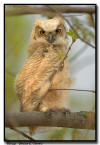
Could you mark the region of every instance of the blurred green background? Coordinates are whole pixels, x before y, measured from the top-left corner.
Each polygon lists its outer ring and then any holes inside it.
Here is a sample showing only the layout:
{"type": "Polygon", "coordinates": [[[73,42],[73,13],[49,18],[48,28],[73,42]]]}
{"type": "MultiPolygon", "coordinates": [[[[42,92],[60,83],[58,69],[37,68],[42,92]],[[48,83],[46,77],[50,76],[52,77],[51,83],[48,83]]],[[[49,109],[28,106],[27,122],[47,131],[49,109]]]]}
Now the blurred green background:
{"type": "MultiPolygon", "coordinates": [[[[39,17],[44,16],[40,15],[23,15],[19,16],[5,16],[5,110],[11,112],[19,112],[19,106],[18,99],[15,92],[14,84],[16,75],[19,71],[25,60],[27,55],[27,50],[34,21],[39,17]]],[[[72,84],[72,88],[85,89],[95,89],[95,51],[90,47],[89,47],[83,43],[79,40],[78,40],[73,47],[70,53],[68,58],[70,63],[71,71],[71,75],[74,79],[75,81],[73,85],[72,84]]],[[[95,138],[95,131],[91,130],[63,128],[56,128],[50,129],[46,128],[44,129],[40,128],[34,136],[35,139],[46,140],[94,140],[95,138]]],[[[73,111],[94,111],[95,109],[95,98],[94,94],[85,92],[76,92],[70,91],[70,110],[73,111]]],[[[87,39],[92,43],[94,43],[95,32],[87,15],[79,16],[73,15],[75,16],[68,16],[68,18],[72,23],[75,27],[79,33],[83,37],[87,39]],[[88,27],[86,27],[87,25],[88,23],[88,27]]],[[[26,138],[8,128],[6,128],[5,135],[7,139],[14,140],[27,140],[26,138]]],[[[6,10],[17,9],[18,5],[12,6],[14,5],[6,5],[6,10]]],[[[24,132],[28,134],[28,129],[26,128],[18,128],[20,129],[24,131],[24,132]]]]}

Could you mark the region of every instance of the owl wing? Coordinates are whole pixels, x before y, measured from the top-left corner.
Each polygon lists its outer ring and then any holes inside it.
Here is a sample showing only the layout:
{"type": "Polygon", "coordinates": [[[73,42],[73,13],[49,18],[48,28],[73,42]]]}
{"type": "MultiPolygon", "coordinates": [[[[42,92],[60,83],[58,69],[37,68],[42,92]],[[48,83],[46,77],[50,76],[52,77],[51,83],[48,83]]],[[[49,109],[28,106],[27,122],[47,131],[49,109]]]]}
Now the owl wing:
{"type": "Polygon", "coordinates": [[[55,51],[51,50],[46,53],[44,57],[42,54],[41,56],[39,51],[39,53],[35,53],[29,58],[28,58],[23,67],[17,79],[16,83],[17,93],[19,97],[20,95],[21,111],[30,111],[37,110],[40,103],[43,98],[47,93],[51,85],[52,81],[52,79],[57,72],[57,71],[59,64],[59,56],[55,51]]]}

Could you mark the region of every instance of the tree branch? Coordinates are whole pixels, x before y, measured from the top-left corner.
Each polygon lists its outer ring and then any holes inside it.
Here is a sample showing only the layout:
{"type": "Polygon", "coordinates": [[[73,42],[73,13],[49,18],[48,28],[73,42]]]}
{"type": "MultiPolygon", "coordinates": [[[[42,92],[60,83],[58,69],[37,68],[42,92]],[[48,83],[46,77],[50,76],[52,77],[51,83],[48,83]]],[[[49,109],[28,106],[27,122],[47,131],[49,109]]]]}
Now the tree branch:
{"type": "MultiPolygon", "coordinates": [[[[42,14],[46,16],[53,16],[57,13],[52,11],[53,10],[48,10],[47,8],[41,7],[27,7],[27,8],[23,6],[23,7],[18,8],[16,7],[18,9],[8,10],[6,12],[6,16],[20,15],[31,14],[42,14]]],[[[93,8],[94,7],[89,8],[91,7],[80,7],[82,8],[78,7],[73,7],[61,6],[59,7],[60,6],[56,7],[56,10],[60,12],[61,13],[87,13],[91,14],[95,13],[95,7],[93,8]]]]}
{"type": "Polygon", "coordinates": [[[95,90],[88,90],[84,89],[86,90],[80,89],[71,89],[61,88],[63,89],[56,88],[52,88],[48,90],[66,90],[77,91],[81,91],[86,92],[95,93],[95,90]]]}
{"type": "Polygon", "coordinates": [[[36,126],[41,126],[58,127],[66,127],[70,128],[87,129],[95,129],[95,113],[93,112],[87,112],[83,111],[79,112],[70,112],[54,111],[49,111],[45,113],[41,112],[37,112],[33,111],[35,112],[28,112],[12,113],[6,113],[5,116],[5,127],[19,127],[36,126]]]}

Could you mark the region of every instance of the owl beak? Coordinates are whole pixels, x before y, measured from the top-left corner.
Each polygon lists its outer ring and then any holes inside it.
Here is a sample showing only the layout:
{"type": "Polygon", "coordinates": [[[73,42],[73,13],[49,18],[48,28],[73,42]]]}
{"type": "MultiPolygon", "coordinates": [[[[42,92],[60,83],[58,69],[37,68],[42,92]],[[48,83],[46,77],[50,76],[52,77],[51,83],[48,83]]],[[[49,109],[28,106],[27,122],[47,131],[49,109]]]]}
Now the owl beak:
{"type": "Polygon", "coordinates": [[[49,32],[47,39],[47,40],[49,43],[53,43],[55,41],[55,37],[54,34],[50,33],[49,32]]]}

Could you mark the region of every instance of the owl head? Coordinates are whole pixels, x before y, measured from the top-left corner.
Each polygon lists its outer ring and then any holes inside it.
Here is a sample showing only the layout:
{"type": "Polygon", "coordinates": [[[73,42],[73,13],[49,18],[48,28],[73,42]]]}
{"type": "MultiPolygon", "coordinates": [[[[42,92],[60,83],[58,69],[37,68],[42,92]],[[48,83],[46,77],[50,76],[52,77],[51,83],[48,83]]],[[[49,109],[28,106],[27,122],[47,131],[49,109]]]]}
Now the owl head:
{"type": "Polygon", "coordinates": [[[64,40],[65,42],[66,40],[66,28],[65,28],[63,19],[60,17],[55,17],[53,18],[48,20],[44,19],[37,19],[34,24],[34,26],[31,37],[31,40],[33,40],[33,39],[40,42],[44,42],[52,44],[57,44],[61,42],[62,44],[64,40]]]}

